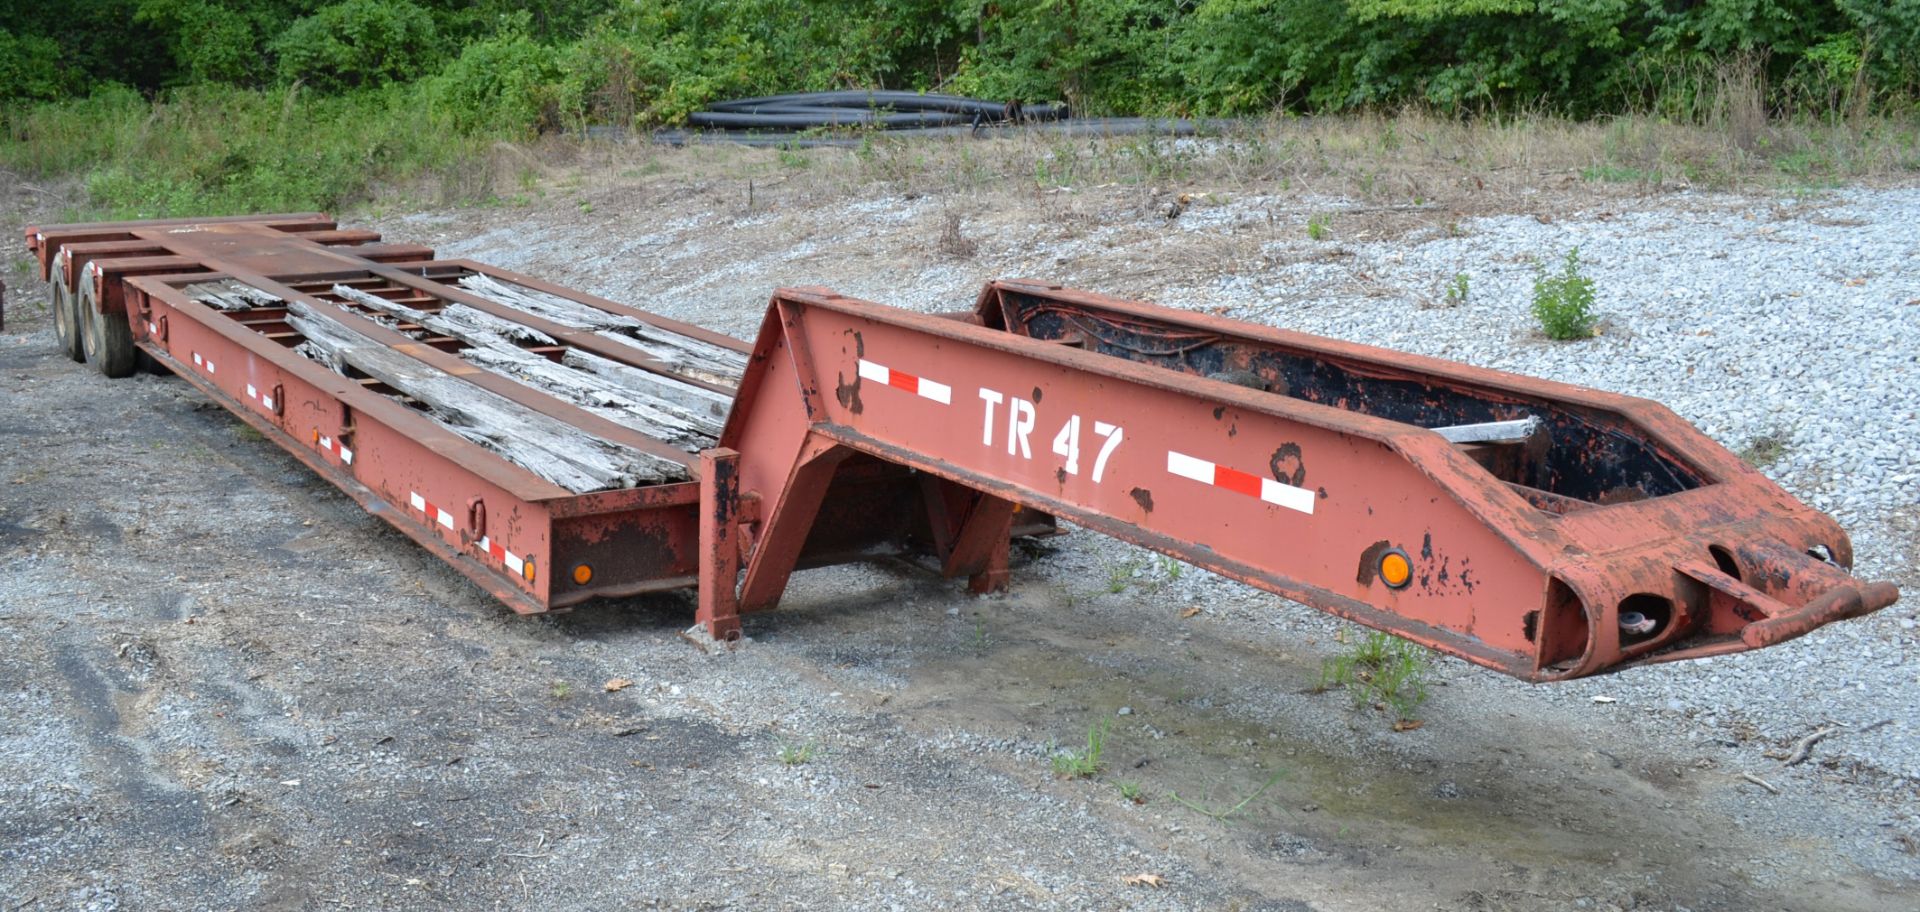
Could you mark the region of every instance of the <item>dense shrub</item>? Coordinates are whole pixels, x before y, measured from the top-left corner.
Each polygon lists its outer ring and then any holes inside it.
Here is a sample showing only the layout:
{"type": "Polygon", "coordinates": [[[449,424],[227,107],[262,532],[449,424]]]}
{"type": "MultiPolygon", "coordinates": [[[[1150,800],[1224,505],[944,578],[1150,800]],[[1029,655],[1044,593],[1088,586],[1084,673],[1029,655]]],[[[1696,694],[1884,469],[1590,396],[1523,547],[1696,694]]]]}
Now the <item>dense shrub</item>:
{"type": "Polygon", "coordinates": [[[559,56],[552,48],[539,44],[517,28],[472,43],[440,73],[425,84],[425,90],[437,112],[447,117],[456,128],[469,133],[494,128],[514,132],[558,126],[558,84],[561,74],[559,56]]]}
{"type": "Polygon", "coordinates": [[[53,99],[74,82],[74,75],[62,66],[60,60],[60,46],[52,40],[41,36],[17,36],[0,30],[0,99],[53,99]]]}
{"type": "Polygon", "coordinates": [[[304,83],[323,90],[373,87],[410,80],[431,70],[438,61],[440,49],[434,21],[427,11],[405,0],[343,0],[294,22],[271,43],[283,80],[304,83]]]}
{"type": "Polygon", "coordinates": [[[1697,117],[1726,60],[1751,68],[1765,105],[1777,112],[1910,111],[1920,93],[1920,0],[1564,0],[1000,0],[884,0],[859,4],[824,0],[342,0],[73,0],[60,8],[20,3],[0,10],[0,99],[42,99],[115,82],[147,92],[208,81],[255,88],[296,81],[329,92],[407,81],[449,68],[435,91],[465,125],[549,126],[570,118],[672,122],[714,96],[851,87],[933,89],[1025,100],[1066,98],[1087,114],[1216,114],[1338,110],[1414,103],[1465,112],[1536,109],[1583,115],[1634,109],[1697,117]]]}

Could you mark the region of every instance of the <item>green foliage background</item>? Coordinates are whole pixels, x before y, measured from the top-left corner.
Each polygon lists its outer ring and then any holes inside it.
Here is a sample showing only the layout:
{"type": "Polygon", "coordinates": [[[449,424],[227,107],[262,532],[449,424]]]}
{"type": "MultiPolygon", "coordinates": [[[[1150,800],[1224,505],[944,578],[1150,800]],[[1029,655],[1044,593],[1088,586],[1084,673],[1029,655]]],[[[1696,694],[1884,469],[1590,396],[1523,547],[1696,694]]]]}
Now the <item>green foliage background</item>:
{"type": "Polygon", "coordinates": [[[338,202],[331,170],[444,168],[465,147],[589,124],[673,125],[710,100],[753,94],[865,87],[937,91],[1030,101],[1065,100],[1080,114],[1208,116],[1391,108],[1409,104],[1458,115],[1540,112],[1582,117],[1634,111],[1701,119],[1733,60],[1774,116],[1911,115],[1920,96],[1920,0],[877,0],[861,3],[814,0],[68,0],[0,7],[0,161],[35,174],[89,172],[97,200],[131,211],[242,205],[277,186],[311,206],[338,202]]]}

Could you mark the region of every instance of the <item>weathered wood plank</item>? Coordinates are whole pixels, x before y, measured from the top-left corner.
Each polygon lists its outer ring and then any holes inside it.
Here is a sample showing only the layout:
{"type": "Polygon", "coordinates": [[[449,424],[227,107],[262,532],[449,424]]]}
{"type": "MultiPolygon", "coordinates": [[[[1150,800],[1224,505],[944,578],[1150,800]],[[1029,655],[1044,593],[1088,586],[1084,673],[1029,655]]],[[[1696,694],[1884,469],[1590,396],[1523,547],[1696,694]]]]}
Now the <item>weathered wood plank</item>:
{"type": "Polygon", "coordinates": [[[597,375],[619,386],[676,404],[686,410],[713,418],[722,424],[734,402],[732,396],[668,376],[637,368],[578,349],[570,349],[562,355],[562,362],[572,368],[597,375]]]}
{"type": "Polygon", "coordinates": [[[348,286],[337,284],[330,290],[332,294],[381,313],[391,315],[477,347],[501,347],[516,348],[514,341],[548,345],[558,344],[550,336],[533,329],[460,304],[450,304],[436,313],[424,311],[348,286]]]}
{"type": "Polygon", "coordinates": [[[715,443],[729,403],[724,395],[586,354],[558,363],[526,351],[509,340],[509,333],[534,344],[558,344],[547,335],[462,305],[452,305],[435,315],[346,286],[334,286],[332,293],[377,311],[442,332],[468,344],[458,355],[494,372],[529,385],[692,453],[715,443]],[[642,380],[617,373],[622,369],[647,379],[642,380]],[[601,370],[581,370],[580,364],[589,364],[601,370]]]}
{"type": "Polygon", "coordinates": [[[748,362],[745,354],[728,348],[668,331],[628,316],[612,313],[555,295],[500,281],[483,273],[462,277],[457,284],[468,291],[496,302],[566,326],[593,331],[598,335],[633,347],[676,370],[724,385],[737,386],[748,362]]]}
{"type": "Polygon", "coordinates": [[[363,336],[321,310],[297,300],[287,302],[289,323],[307,338],[296,350],[342,373],[348,365],[426,405],[434,417],[451,430],[575,494],[687,478],[687,469],[682,465],[605,440],[457,378],[363,336]]]}
{"type": "Polygon", "coordinates": [[[720,421],[679,407],[675,404],[628,389],[530,353],[494,348],[471,348],[459,353],[467,360],[527,384],[691,453],[712,445],[720,430],[720,421]]]}
{"type": "Polygon", "coordinates": [[[216,282],[197,283],[186,286],[181,291],[190,298],[225,312],[243,312],[259,306],[278,306],[281,302],[277,297],[264,291],[234,280],[221,280],[216,282]]]}

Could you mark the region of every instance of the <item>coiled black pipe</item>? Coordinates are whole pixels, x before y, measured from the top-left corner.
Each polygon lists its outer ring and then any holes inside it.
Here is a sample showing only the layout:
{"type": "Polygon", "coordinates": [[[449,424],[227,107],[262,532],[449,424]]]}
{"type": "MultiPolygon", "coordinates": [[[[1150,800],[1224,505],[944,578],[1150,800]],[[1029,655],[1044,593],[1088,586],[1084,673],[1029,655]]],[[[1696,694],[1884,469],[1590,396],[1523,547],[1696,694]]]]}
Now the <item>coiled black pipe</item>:
{"type": "Polygon", "coordinates": [[[688,115],[688,125],[696,127],[716,127],[726,129],[761,129],[796,130],[817,127],[844,126],[864,126],[891,129],[966,125],[972,121],[968,115],[922,111],[899,113],[887,113],[871,110],[816,108],[803,110],[764,113],[698,112],[688,115]]]}
{"type": "MultiPolygon", "coordinates": [[[[961,126],[890,130],[887,137],[972,137],[981,138],[1010,135],[1014,131],[1081,137],[1155,136],[1172,138],[1226,132],[1238,125],[1230,120],[1174,120],[1143,118],[1094,118],[1021,125],[1001,124],[982,127],[961,126]]],[[[790,148],[857,147],[868,140],[860,137],[793,132],[744,132],[713,130],[665,130],[651,134],[652,142],[673,146],[687,146],[705,143],[724,143],[760,147],[790,148]]],[[[619,128],[589,128],[586,134],[591,138],[617,141],[625,137],[619,128]]]]}
{"type": "Polygon", "coordinates": [[[1059,121],[1068,117],[1066,105],[1049,103],[1027,106],[1017,101],[1001,102],[967,97],[888,90],[849,90],[775,95],[715,102],[688,117],[690,127],[727,130],[786,131],[838,126],[874,127],[891,130],[1059,121]]]}

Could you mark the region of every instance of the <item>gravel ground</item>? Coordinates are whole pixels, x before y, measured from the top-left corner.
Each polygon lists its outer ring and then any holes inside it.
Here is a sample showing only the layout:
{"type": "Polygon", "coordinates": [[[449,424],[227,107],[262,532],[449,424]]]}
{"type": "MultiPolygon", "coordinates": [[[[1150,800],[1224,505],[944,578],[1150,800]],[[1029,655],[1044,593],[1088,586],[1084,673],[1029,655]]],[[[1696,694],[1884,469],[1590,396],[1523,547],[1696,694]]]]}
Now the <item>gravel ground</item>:
{"type": "MultiPolygon", "coordinates": [[[[691,604],[662,596],[545,619],[515,618],[173,380],[107,381],[51,356],[51,330],[20,302],[18,287],[0,362],[10,408],[0,420],[0,655],[0,892],[5,908],[577,908],[1904,909],[1920,887],[1920,697],[1911,602],[1763,652],[1541,687],[1443,660],[1416,732],[1311,687],[1352,629],[1303,608],[1085,533],[1024,549],[1009,597],[974,601],[905,561],[802,573],[782,612],[752,621],[742,649],[705,652],[678,638],[691,604]],[[1108,770],[1091,781],[1054,779],[1046,758],[1109,720],[1108,770]],[[1769,757],[1825,724],[1844,724],[1792,769],[1769,757]],[[1121,783],[1139,784],[1147,803],[1122,800],[1121,783]]],[[[1782,199],[1674,194],[1456,220],[1437,202],[1428,224],[1384,230],[1363,205],[1293,196],[1196,197],[1176,219],[1151,187],[931,197],[798,181],[759,188],[749,210],[733,182],[605,178],[520,206],[371,218],[375,228],[738,334],[751,332],[772,286],[813,284],[923,311],[965,307],[986,277],[1022,275],[1659,399],[1736,451],[1765,436],[1785,442],[1765,472],[1852,530],[1861,574],[1912,586],[1920,521],[1916,436],[1919,190],[1844,190],[1782,199]],[[1597,285],[1604,332],[1589,341],[1556,344],[1534,335],[1526,312],[1534,257],[1555,258],[1575,244],[1597,285]],[[1442,288],[1464,271],[1467,302],[1444,307],[1442,288]],[[1303,225],[1331,212],[1331,236],[1311,241],[1303,225]],[[941,239],[958,216],[966,244],[941,239]]]]}

